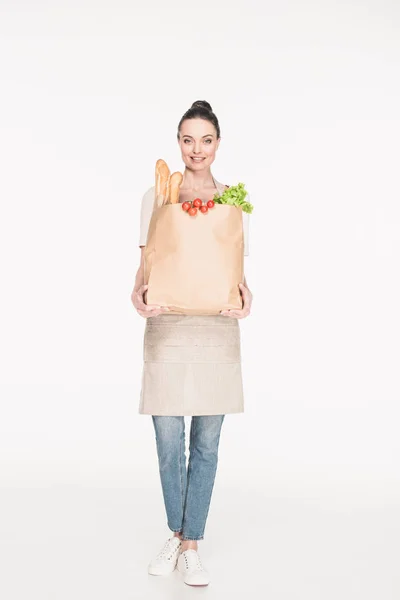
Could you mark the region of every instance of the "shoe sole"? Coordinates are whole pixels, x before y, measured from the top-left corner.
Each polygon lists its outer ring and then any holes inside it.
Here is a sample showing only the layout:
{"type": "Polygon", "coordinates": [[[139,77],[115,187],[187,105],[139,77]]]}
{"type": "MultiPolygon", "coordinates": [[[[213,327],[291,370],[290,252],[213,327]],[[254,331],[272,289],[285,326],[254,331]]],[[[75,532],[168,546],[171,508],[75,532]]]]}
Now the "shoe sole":
{"type": "Polygon", "coordinates": [[[185,573],[183,573],[176,567],[177,572],[178,572],[182,579],[185,584],[190,586],[193,587],[203,587],[208,586],[210,582],[204,583],[191,583],[184,581],[185,573]]]}
{"type": "Polygon", "coordinates": [[[157,571],[157,569],[153,569],[150,567],[148,567],[148,574],[153,575],[159,576],[172,574],[176,568],[176,565],[174,565],[174,567],[167,571],[157,571]]]}

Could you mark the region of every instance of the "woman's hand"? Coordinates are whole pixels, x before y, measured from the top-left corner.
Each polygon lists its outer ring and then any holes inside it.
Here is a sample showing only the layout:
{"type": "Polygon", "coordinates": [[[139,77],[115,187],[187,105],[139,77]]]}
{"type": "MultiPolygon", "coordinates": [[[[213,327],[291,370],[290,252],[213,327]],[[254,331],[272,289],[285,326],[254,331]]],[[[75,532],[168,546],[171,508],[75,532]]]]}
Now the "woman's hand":
{"type": "Polygon", "coordinates": [[[253,297],[251,292],[244,284],[240,283],[239,286],[243,302],[242,309],[235,309],[225,310],[220,312],[221,315],[239,319],[247,317],[250,313],[252,301],[253,297]]]}
{"type": "Polygon", "coordinates": [[[145,318],[155,317],[170,310],[166,307],[162,307],[154,305],[148,305],[144,303],[144,292],[148,289],[148,285],[142,285],[136,290],[134,289],[131,295],[131,300],[139,315],[145,318]]]}

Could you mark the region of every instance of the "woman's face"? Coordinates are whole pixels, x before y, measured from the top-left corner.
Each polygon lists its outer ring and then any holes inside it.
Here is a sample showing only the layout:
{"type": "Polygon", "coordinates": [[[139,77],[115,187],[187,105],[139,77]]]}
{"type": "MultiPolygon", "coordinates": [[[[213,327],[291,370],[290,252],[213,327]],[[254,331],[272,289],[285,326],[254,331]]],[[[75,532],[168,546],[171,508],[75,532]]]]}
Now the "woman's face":
{"type": "Polygon", "coordinates": [[[220,140],[218,139],[214,125],[210,121],[200,118],[186,119],[182,122],[180,132],[180,137],[178,142],[181,149],[182,158],[187,168],[196,171],[200,171],[209,168],[215,159],[215,155],[219,145],[220,140]]]}

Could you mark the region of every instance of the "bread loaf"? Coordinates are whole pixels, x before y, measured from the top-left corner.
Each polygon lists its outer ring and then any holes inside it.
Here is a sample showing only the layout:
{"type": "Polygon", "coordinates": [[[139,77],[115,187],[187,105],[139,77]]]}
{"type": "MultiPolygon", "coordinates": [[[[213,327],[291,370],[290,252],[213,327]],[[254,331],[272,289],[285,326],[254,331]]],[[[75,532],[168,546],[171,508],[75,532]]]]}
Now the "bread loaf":
{"type": "Polygon", "coordinates": [[[171,175],[170,180],[170,200],[171,204],[175,204],[179,202],[179,192],[181,184],[182,184],[183,176],[181,172],[175,172],[171,175]]]}
{"type": "Polygon", "coordinates": [[[156,163],[155,174],[155,202],[156,206],[161,206],[165,201],[167,193],[167,188],[170,176],[170,171],[166,163],[163,159],[159,159],[156,163]]]}
{"type": "Polygon", "coordinates": [[[170,190],[171,176],[167,179],[166,188],[165,196],[163,204],[168,204],[170,201],[170,190]]]}

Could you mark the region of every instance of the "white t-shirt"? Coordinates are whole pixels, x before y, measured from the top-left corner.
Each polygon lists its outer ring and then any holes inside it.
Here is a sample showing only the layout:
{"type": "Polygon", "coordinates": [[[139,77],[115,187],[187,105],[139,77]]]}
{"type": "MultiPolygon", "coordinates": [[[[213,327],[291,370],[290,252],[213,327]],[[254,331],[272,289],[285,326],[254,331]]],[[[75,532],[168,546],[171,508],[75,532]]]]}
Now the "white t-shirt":
{"type": "MultiPolygon", "coordinates": [[[[142,198],[140,217],[140,223],[139,246],[145,246],[147,241],[147,235],[154,205],[155,195],[155,186],[151,186],[145,193],[142,198]]],[[[249,256],[249,214],[242,211],[244,239],[244,256],[249,256]]],[[[225,190],[225,186],[219,182],[214,179],[220,194],[225,190]]],[[[247,194],[246,201],[249,201],[249,194],[247,194]]]]}

